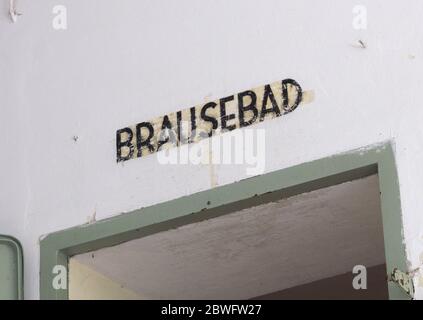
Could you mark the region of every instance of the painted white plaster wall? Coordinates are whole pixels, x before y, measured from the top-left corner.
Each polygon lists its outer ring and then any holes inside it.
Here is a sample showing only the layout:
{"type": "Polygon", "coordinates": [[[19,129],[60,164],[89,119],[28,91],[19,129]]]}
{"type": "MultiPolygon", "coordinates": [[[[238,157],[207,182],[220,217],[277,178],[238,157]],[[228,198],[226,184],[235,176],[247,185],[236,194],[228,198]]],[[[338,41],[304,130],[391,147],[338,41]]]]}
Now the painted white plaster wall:
{"type": "MultiPolygon", "coordinates": [[[[423,139],[421,97],[423,90],[423,31],[420,27],[423,5],[421,1],[320,1],[245,0],[241,1],[208,0],[154,1],[68,0],[18,1],[18,8],[23,14],[15,25],[9,22],[7,0],[0,1],[0,60],[1,160],[0,232],[16,235],[22,242],[25,252],[25,298],[39,298],[39,239],[41,235],[82,224],[95,215],[97,220],[210,188],[212,181],[208,166],[186,166],[179,168],[159,165],[155,156],[115,164],[115,132],[118,128],[253,87],[289,77],[297,80],[304,88],[315,90],[316,100],[288,116],[259,124],[256,128],[266,128],[266,171],[272,171],[389,139],[395,142],[402,201],[407,255],[413,268],[423,264],[423,169],[423,139]],[[368,29],[360,32],[352,28],[352,10],[355,4],[365,4],[368,9],[368,29]],[[52,7],[62,3],[68,8],[68,30],[57,31],[52,28],[52,7]],[[367,44],[366,50],[352,46],[360,38],[367,44]]],[[[215,166],[218,186],[246,178],[244,167],[215,166]]],[[[418,287],[417,297],[423,298],[423,287],[418,287]]]]}

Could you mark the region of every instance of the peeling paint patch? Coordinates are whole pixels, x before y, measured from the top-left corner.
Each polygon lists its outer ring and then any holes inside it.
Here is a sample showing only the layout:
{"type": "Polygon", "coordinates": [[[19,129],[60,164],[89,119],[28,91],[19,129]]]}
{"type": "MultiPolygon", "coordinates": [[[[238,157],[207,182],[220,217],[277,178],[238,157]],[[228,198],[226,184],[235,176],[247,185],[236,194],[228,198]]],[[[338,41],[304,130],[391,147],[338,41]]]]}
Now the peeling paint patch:
{"type": "Polygon", "coordinates": [[[92,215],[88,217],[88,221],[87,222],[88,224],[95,223],[96,221],[96,211],[95,209],[92,215]]]}
{"type": "Polygon", "coordinates": [[[399,286],[399,287],[403,289],[407,295],[409,295],[412,299],[414,296],[414,285],[413,281],[414,271],[412,272],[407,273],[400,270],[396,268],[395,267],[391,274],[391,279],[389,280],[395,283],[399,286]]]}
{"type": "Polygon", "coordinates": [[[359,153],[359,155],[363,155],[371,151],[374,151],[378,153],[386,149],[386,146],[389,141],[382,141],[384,142],[379,142],[374,144],[363,147],[353,150],[347,152],[343,152],[338,155],[346,155],[355,154],[359,153]]]}

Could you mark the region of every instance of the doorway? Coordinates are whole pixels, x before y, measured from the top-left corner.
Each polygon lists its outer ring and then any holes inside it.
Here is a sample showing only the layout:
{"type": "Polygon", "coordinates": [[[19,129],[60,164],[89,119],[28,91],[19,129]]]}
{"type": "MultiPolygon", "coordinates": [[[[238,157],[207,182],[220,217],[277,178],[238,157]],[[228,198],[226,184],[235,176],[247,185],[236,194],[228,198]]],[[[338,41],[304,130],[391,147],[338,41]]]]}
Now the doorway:
{"type": "Polygon", "coordinates": [[[364,178],[244,209],[236,212],[161,232],[115,246],[77,255],[71,258],[69,272],[69,299],[128,298],[128,290],[138,299],[296,299],[326,299],[331,297],[338,299],[388,299],[382,219],[377,174],[364,178]],[[363,266],[365,271],[362,288],[353,288],[354,266],[363,266]],[[120,284],[117,290],[104,290],[104,282],[120,284]]]}
{"type": "Polygon", "coordinates": [[[96,286],[112,288],[109,293],[118,298],[119,294],[136,299],[321,299],[329,298],[344,299],[404,299],[408,298],[396,284],[387,281],[387,274],[395,268],[406,270],[405,253],[401,237],[401,222],[399,193],[394,160],[391,145],[386,143],[285,169],[161,204],[102,222],[49,235],[41,243],[41,293],[43,298],[84,298],[78,291],[95,298],[95,293],[83,288],[78,276],[85,275],[85,279],[97,279],[96,286]],[[65,265],[69,272],[69,290],[52,290],[44,283],[52,280],[47,268],[59,263],[65,265]],[[366,290],[357,290],[353,285],[355,266],[366,267],[366,290]]]}

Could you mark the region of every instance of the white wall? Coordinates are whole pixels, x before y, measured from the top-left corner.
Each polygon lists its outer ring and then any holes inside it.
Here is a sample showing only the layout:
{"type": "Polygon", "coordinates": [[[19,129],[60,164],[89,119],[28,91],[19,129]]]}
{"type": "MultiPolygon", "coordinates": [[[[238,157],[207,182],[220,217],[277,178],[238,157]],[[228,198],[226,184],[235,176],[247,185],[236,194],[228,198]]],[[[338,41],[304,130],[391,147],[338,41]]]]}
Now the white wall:
{"type": "MultiPolygon", "coordinates": [[[[419,27],[423,10],[422,1],[323,1],[315,2],[303,0],[174,1],[48,0],[41,1],[19,0],[17,9],[23,13],[16,24],[9,23],[7,1],[0,2],[0,56],[1,160],[0,232],[17,235],[23,243],[25,254],[25,298],[39,298],[39,236],[85,223],[95,214],[97,220],[210,188],[212,180],[208,166],[185,166],[177,169],[159,164],[155,156],[115,164],[115,129],[203,102],[288,77],[296,79],[304,88],[315,90],[315,101],[287,116],[259,124],[255,128],[266,128],[266,171],[272,171],[389,139],[395,142],[401,192],[407,254],[412,268],[423,264],[423,169],[423,138],[421,101],[423,60],[423,30],[419,27]],[[62,3],[68,8],[68,31],[52,29],[52,7],[62,3]],[[368,7],[368,29],[359,31],[352,29],[352,9],[358,3],[368,7]],[[352,46],[359,38],[366,42],[367,49],[352,46]]],[[[216,166],[214,170],[219,186],[247,177],[242,167],[216,166]]],[[[423,299],[423,287],[419,287],[417,295],[423,299]]]]}

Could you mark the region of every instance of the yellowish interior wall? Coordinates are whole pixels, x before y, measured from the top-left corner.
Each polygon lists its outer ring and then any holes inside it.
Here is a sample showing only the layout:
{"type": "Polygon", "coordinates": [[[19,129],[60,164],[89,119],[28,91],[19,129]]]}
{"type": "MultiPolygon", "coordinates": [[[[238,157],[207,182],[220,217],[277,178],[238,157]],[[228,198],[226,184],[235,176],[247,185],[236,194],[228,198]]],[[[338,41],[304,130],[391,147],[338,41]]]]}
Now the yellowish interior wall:
{"type": "Polygon", "coordinates": [[[69,299],[74,300],[110,300],[115,299],[138,300],[145,299],[136,293],[124,287],[120,284],[84,265],[73,259],[69,259],[69,299]]]}

